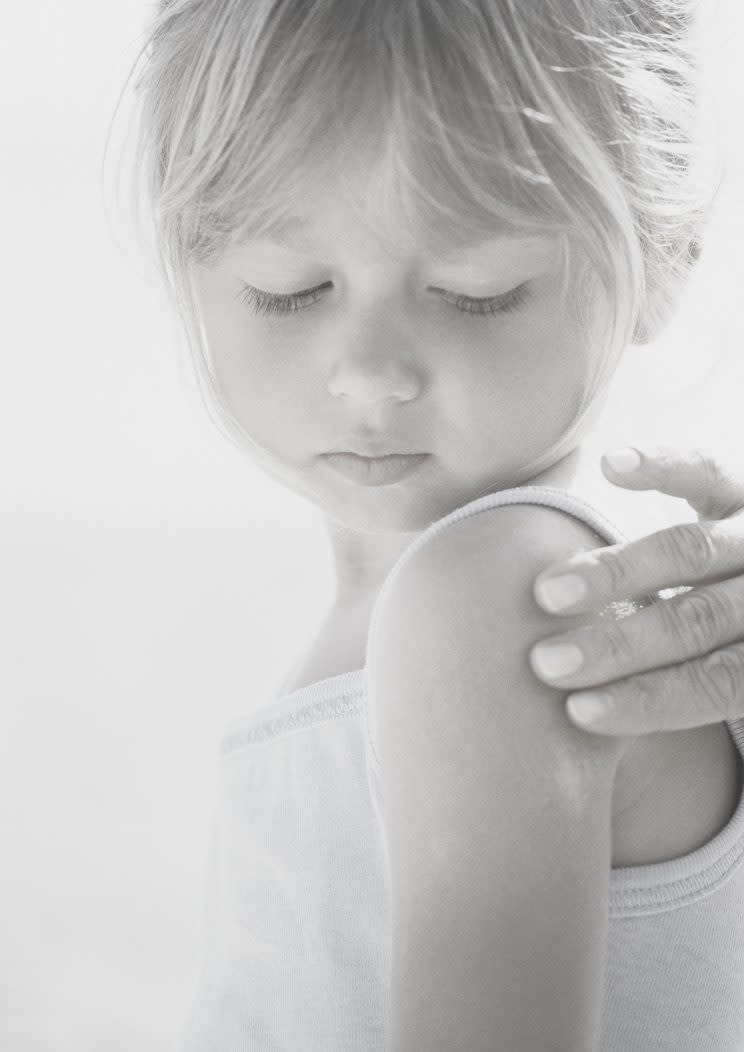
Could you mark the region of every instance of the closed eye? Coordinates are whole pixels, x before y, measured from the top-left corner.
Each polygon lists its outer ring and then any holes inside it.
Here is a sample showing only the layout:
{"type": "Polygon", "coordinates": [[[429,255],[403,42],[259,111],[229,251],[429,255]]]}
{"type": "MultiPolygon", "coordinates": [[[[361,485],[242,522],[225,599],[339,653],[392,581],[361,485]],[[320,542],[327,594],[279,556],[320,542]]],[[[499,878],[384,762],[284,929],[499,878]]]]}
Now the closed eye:
{"type": "MultiPolygon", "coordinates": [[[[287,294],[275,294],[266,292],[244,283],[239,295],[240,301],[246,303],[254,313],[261,315],[285,315],[312,305],[321,298],[320,294],[323,290],[332,287],[332,282],[326,282],[314,288],[287,294]]],[[[434,291],[443,293],[445,299],[463,313],[491,316],[517,310],[529,297],[528,282],[523,283],[506,293],[499,296],[478,298],[448,292],[434,287],[434,291]]]]}

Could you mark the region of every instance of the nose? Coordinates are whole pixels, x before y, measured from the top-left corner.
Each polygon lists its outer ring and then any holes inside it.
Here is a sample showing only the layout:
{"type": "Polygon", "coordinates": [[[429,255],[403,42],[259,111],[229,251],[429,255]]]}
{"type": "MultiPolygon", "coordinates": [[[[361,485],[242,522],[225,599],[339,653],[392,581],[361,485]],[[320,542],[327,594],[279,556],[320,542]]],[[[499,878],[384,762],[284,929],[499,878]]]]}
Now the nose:
{"type": "Polygon", "coordinates": [[[413,400],[420,394],[424,381],[420,368],[416,363],[410,349],[401,346],[401,334],[394,335],[390,333],[381,339],[381,332],[376,332],[375,338],[348,340],[350,333],[346,333],[345,348],[334,357],[329,370],[328,385],[329,392],[336,397],[350,397],[362,402],[374,403],[380,401],[394,399],[400,401],[413,400]]]}
{"type": "Polygon", "coordinates": [[[337,363],[329,380],[329,390],[332,395],[351,397],[358,401],[374,403],[383,400],[395,399],[399,401],[414,400],[422,385],[411,368],[387,356],[383,358],[374,358],[368,355],[363,359],[356,357],[352,359],[347,356],[342,363],[337,363]]]}

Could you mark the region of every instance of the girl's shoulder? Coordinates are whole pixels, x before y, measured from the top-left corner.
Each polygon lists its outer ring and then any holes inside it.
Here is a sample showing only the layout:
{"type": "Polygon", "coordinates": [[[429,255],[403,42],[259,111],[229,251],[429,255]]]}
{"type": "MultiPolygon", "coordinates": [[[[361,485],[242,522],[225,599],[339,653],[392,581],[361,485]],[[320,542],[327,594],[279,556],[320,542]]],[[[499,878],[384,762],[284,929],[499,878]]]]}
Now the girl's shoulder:
{"type": "MultiPolygon", "coordinates": [[[[697,850],[716,836],[732,817],[742,793],[742,763],[739,751],[725,723],[629,738],[617,764],[612,797],[612,867],[652,864],[667,861],[697,850]]],[[[531,562],[532,550],[549,549],[558,533],[571,537],[573,530],[586,547],[596,547],[600,543],[594,531],[585,522],[551,506],[517,505],[506,508],[500,506],[446,531],[429,550],[441,547],[440,564],[466,565],[459,556],[455,534],[461,531],[463,549],[467,549],[473,537],[489,535],[503,515],[518,525],[499,539],[522,538],[517,546],[522,556],[514,561],[530,586],[538,568],[531,562]]],[[[511,686],[517,696],[525,695],[531,685],[525,677],[534,675],[524,669],[511,686]]],[[[626,617],[627,609],[611,605],[603,609],[604,616],[626,617]]],[[[516,605],[512,612],[512,630],[519,636],[520,607],[516,605]]],[[[628,529],[627,519],[619,523],[617,512],[611,517],[628,537],[640,531],[628,529]]],[[[583,495],[609,518],[600,500],[583,495]]]]}
{"type": "MultiPolygon", "coordinates": [[[[612,867],[644,865],[670,860],[693,851],[710,841],[730,820],[742,793],[743,764],[726,724],[720,723],[702,727],[633,737],[618,764],[612,800],[612,867]]],[[[371,603],[361,600],[347,607],[330,609],[312,639],[311,645],[294,668],[284,690],[290,691],[344,671],[361,669],[365,662],[371,603]]],[[[641,535],[643,528],[629,528],[628,517],[622,518],[622,504],[614,503],[612,512],[606,510],[606,501],[596,494],[576,490],[576,495],[584,497],[601,510],[628,535],[641,535]]],[[[534,518],[549,524],[551,509],[540,508],[534,518]]],[[[560,517],[564,514],[554,508],[553,513],[560,517]]],[[[624,494],[629,502],[635,494],[624,494]]]]}

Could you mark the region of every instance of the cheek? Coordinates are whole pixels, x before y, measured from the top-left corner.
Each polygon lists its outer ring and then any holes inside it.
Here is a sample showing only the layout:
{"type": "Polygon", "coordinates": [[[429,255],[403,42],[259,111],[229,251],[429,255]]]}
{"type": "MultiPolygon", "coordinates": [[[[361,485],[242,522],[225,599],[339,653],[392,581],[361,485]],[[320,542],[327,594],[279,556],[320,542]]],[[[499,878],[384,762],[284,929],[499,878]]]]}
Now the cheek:
{"type": "Polygon", "coordinates": [[[548,293],[536,302],[523,329],[519,334],[519,375],[522,383],[531,386],[534,390],[573,391],[586,375],[593,356],[597,351],[592,331],[587,331],[587,324],[580,320],[573,304],[563,300],[557,280],[548,293]]]}
{"type": "Polygon", "coordinates": [[[294,341],[280,330],[281,321],[267,323],[264,319],[254,320],[244,305],[232,303],[224,295],[220,301],[204,302],[203,322],[214,371],[224,396],[236,404],[277,408],[279,391],[288,388],[296,378],[296,363],[301,360],[295,352],[294,341]]]}
{"type": "Polygon", "coordinates": [[[575,324],[560,311],[560,305],[551,297],[543,297],[522,313],[495,325],[492,330],[477,340],[477,357],[467,356],[472,364],[471,384],[480,384],[491,391],[508,390],[538,393],[542,389],[571,384],[581,370],[585,355],[581,343],[581,336],[575,324]]]}
{"type": "Polygon", "coordinates": [[[464,428],[472,425],[474,431],[485,435],[506,453],[539,446],[568,424],[577,410],[586,384],[587,369],[591,360],[591,342],[583,328],[566,311],[559,294],[543,296],[529,307],[522,316],[497,327],[487,336],[479,338],[476,355],[466,355],[471,365],[456,415],[464,428]]]}
{"type": "Polygon", "coordinates": [[[195,294],[210,357],[216,374],[228,387],[231,382],[244,384],[249,377],[259,377],[262,372],[271,373],[275,348],[281,347],[278,330],[273,324],[254,317],[248,307],[239,301],[240,283],[218,270],[213,271],[197,267],[194,280],[195,294]]]}

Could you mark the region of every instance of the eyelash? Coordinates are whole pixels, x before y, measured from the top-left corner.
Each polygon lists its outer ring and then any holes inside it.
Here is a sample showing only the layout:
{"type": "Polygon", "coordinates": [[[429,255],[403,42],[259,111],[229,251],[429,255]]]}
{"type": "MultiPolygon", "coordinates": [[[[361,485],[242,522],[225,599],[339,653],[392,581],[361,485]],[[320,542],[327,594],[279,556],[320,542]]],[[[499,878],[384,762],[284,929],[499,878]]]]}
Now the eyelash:
{"type": "MultiPolygon", "coordinates": [[[[261,315],[286,315],[317,302],[320,297],[315,294],[330,286],[329,281],[320,286],[296,293],[284,294],[270,294],[245,283],[239,295],[240,302],[247,303],[254,313],[261,315]]],[[[529,296],[527,281],[501,296],[496,297],[476,298],[457,294],[452,304],[461,312],[473,315],[490,316],[519,309],[529,296]]]]}

